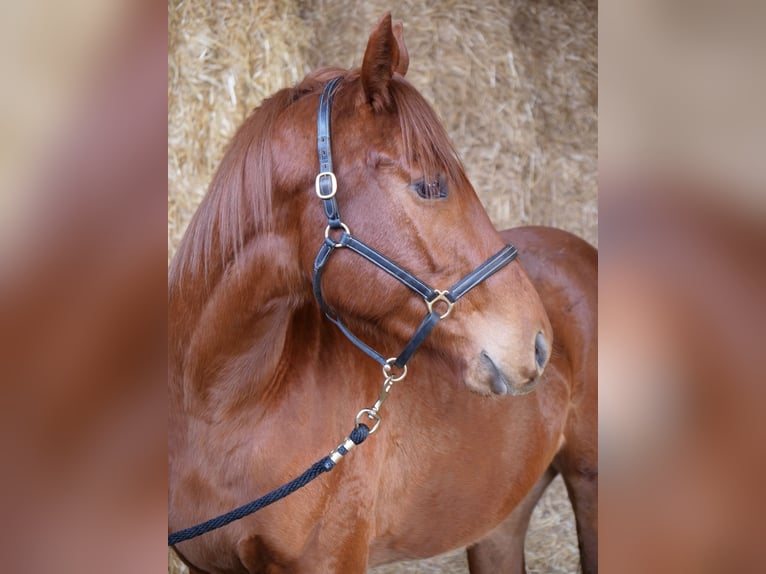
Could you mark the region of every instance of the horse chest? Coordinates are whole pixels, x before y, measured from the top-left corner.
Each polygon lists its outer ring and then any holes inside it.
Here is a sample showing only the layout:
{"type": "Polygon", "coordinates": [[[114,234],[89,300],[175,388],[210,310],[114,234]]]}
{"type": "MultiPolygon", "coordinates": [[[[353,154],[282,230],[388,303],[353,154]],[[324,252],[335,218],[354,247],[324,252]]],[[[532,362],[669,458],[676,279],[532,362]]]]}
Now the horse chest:
{"type": "MultiPolygon", "coordinates": [[[[479,407],[468,417],[443,416],[424,432],[392,431],[386,450],[388,455],[381,468],[375,498],[375,535],[370,547],[371,564],[430,556],[472,543],[504,519],[529,491],[549,464],[557,449],[565,414],[563,397],[538,398],[528,396],[511,399],[517,404],[498,401],[493,404],[472,404],[473,398],[466,399],[471,407],[479,407]]],[[[404,421],[402,428],[413,428],[404,421]]],[[[548,394],[558,395],[554,387],[548,394]]]]}

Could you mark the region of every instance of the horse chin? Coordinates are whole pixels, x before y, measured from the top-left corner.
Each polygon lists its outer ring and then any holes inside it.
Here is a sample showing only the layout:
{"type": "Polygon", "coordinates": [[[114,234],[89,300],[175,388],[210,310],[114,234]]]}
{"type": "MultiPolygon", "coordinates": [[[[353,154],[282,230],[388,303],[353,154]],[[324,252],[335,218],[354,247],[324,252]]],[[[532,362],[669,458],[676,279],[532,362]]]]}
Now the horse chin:
{"type": "Polygon", "coordinates": [[[530,393],[534,391],[539,383],[539,376],[520,385],[509,384],[509,383],[492,378],[484,381],[480,384],[466,380],[466,385],[470,391],[483,396],[501,396],[505,395],[514,396],[522,396],[530,393]]]}
{"type": "Polygon", "coordinates": [[[510,384],[505,381],[498,383],[493,378],[491,389],[494,394],[502,395],[505,394],[513,396],[520,396],[528,394],[535,390],[539,381],[539,377],[535,377],[520,385],[510,384]]]}

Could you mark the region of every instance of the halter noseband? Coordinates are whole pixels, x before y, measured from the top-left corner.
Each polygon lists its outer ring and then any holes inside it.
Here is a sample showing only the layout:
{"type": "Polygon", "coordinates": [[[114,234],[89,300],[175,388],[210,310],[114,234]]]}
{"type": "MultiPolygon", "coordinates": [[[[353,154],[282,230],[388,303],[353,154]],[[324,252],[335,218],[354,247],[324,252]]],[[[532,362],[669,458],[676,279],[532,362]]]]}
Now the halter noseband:
{"type": "Polygon", "coordinates": [[[508,244],[448,289],[443,291],[434,289],[399,265],[352,235],[348,227],[341,219],[336,199],[337,179],[332,170],[332,160],[330,135],[331,121],[331,107],[335,92],[341,78],[337,77],[327,83],[320,98],[317,121],[318,151],[320,170],[315,181],[316,193],[322,201],[328,225],[325,231],[325,238],[315,259],[313,281],[314,294],[324,313],[344,334],[353,344],[390,371],[392,365],[404,370],[408,361],[441,319],[449,315],[454,304],[465,294],[516,258],[518,252],[514,246],[508,244]],[[347,328],[324,300],[321,287],[321,281],[323,270],[330,256],[336,249],[343,247],[348,248],[395,278],[422,297],[426,303],[427,312],[411,339],[397,357],[388,359],[362,341],[347,328]],[[340,238],[336,241],[329,236],[331,229],[341,229],[340,238]],[[447,306],[442,314],[434,307],[438,302],[447,306]]]}

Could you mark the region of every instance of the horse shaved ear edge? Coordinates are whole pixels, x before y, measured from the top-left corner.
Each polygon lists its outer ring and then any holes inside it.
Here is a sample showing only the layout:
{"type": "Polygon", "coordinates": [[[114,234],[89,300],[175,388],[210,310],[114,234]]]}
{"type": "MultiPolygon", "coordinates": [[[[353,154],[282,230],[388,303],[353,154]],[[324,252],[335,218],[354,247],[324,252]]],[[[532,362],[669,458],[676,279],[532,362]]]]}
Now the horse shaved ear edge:
{"type": "Polygon", "coordinates": [[[387,109],[391,108],[391,99],[389,85],[395,71],[406,70],[408,63],[408,56],[405,48],[403,60],[399,48],[404,45],[402,41],[394,35],[390,13],[386,13],[381,19],[370,35],[364,56],[361,71],[361,81],[366,99],[376,110],[387,109]]]}
{"type": "Polygon", "coordinates": [[[393,26],[392,30],[396,40],[399,54],[399,60],[394,71],[398,73],[402,76],[405,76],[409,65],[409,57],[407,48],[404,41],[403,32],[403,24],[400,22],[395,22],[393,26]]]}

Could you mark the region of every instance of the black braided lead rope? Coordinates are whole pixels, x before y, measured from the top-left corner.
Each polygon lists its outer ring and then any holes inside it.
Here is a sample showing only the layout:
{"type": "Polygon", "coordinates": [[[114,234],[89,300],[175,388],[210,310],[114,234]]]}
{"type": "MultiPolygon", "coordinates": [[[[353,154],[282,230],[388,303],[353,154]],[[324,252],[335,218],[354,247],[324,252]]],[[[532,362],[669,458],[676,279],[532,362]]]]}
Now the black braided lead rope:
{"type": "MultiPolygon", "coordinates": [[[[187,540],[197,537],[254,513],[282,499],[308,484],[322,474],[330,471],[338,464],[328,455],[315,463],[298,477],[261,497],[226,513],[191,527],[172,533],[168,536],[168,547],[187,540]]],[[[356,445],[360,444],[366,440],[370,433],[370,429],[364,424],[359,424],[349,435],[349,439],[356,445]]],[[[342,457],[348,453],[348,449],[341,445],[335,451],[342,457]]]]}

